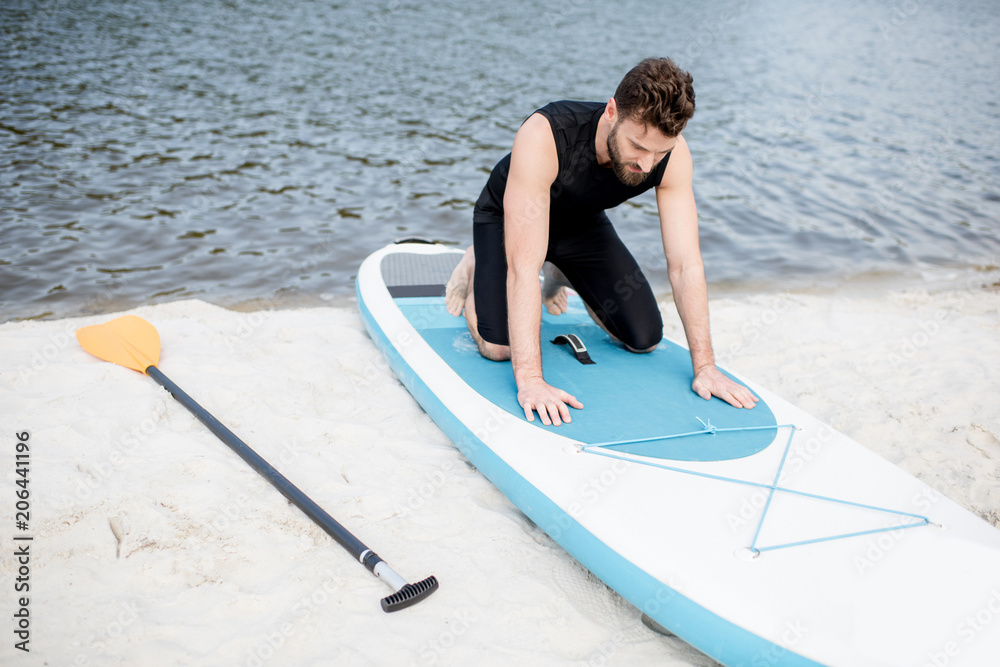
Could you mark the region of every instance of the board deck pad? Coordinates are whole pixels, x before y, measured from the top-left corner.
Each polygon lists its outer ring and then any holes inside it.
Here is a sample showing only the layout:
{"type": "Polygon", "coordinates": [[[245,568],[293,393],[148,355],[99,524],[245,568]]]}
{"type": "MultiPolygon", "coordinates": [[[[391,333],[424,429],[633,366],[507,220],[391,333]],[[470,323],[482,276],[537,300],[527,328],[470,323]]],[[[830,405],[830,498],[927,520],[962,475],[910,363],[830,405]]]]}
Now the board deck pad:
{"type": "MultiPolygon", "coordinates": [[[[572,422],[558,426],[545,426],[536,418],[538,428],[550,429],[586,444],[604,444],[618,452],[679,461],[714,461],[740,458],[760,452],[775,440],[776,428],[775,417],[763,401],[751,410],[735,408],[717,398],[706,401],[693,392],[690,353],[684,348],[665,340],[650,354],[632,354],[593,322],[578,296],[571,295],[569,312],[557,316],[542,314],[543,373],[549,383],[576,396],[586,406],[581,410],[571,409],[572,422]],[[581,364],[566,347],[549,343],[560,334],[577,334],[587,347],[594,365],[581,364]],[[752,427],[752,431],[703,433],[707,426],[720,429],[752,427]]],[[[472,388],[505,411],[523,418],[525,413],[517,403],[515,385],[509,362],[493,362],[481,357],[463,319],[448,313],[441,298],[430,297],[414,298],[396,298],[397,305],[421,336],[472,388]]]]}
{"type": "Polygon", "coordinates": [[[445,285],[462,256],[456,253],[445,253],[437,255],[421,255],[406,253],[396,253],[383,258],[380,268],[383,279],[392,297],[418,297],[429,296],[442,297],[445,293],[445,285]]]}

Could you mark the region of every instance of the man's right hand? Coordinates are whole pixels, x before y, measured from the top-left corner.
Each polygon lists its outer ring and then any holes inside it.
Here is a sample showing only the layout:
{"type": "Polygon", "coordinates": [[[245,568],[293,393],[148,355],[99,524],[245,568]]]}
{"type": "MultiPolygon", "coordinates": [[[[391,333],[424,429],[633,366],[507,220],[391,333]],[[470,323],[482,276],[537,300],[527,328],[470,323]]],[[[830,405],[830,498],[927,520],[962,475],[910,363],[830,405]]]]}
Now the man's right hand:
{"type": "Polygon", "coordinates": [[[562,390],[547,384],[542,377],[527,379],[518,390],[517,398],[519,405],[524,409],[526,419],[534,422],[534,412],[537,412],[543,424],[559,426],[564,422],[572,422],[568,406],[581,410],[584,406],[573,396],[562,390]]]}

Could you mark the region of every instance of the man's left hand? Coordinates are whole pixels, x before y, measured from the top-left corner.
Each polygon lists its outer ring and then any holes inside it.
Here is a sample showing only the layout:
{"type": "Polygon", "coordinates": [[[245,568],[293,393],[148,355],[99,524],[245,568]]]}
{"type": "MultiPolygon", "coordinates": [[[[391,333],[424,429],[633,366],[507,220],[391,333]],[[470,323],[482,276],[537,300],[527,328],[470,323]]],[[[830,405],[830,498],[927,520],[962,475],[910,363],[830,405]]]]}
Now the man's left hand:
{"type": "Polygon", "coordinates": [[[721,372],[715,365],[711,363],[696,370],[692,388],[698,395],[707,400],[714,396],[718,397],[735,407],[748,409],[753,408],[759,399],[746,387],[732,380],[721,372]]]}

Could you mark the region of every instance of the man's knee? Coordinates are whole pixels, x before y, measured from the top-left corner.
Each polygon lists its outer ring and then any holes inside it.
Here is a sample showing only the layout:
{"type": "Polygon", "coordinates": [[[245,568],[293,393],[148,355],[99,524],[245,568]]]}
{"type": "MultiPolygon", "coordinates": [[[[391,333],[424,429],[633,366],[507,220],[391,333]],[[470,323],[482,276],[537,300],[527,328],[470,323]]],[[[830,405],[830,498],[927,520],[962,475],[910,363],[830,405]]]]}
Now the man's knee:
{"type": "Polygon", "coordinates": [[[663,336],[663,321],[654,301],[652,305],[640,311],[633,311],[632,316],[623,322],[621,339],[623,343],[630,351],[638,353],[647,353],[653,351],[661,341],[663,336]]]}
{"type": "Polygon", "coordinates": [[[628,339],[622,341],[628,350],[635,353],[649,353],[656,349],[662,338],[662,325],[657,329],[652,329],[642,332],[632,332],[628,339]]]}
{"type": "Polygon", "coordinates": [[[495,344],[479,339],[477,342],[480,353],[483,357],[492,361],[509,361],[511,356],[509,346],[499,345],[495,344]]]}
{"type": "Polygon", "coordinates": [[[603,313],[597,314],[588,306],[588,311],[596,322],[609,334],[616,340],[622,343],[629,351],[637,353],[647,353],[653,351],[662,340],[663,332],[662,319],[658,312],[654,310],[652,315],[624,321],[614,321],[603,313]]]}

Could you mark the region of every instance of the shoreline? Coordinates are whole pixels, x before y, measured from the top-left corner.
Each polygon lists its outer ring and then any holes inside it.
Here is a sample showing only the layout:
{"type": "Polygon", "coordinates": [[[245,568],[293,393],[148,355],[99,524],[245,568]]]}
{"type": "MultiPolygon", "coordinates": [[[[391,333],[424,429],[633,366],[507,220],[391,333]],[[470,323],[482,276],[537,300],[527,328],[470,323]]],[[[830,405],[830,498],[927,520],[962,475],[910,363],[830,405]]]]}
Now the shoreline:
{"type": "MultiPolygon", "coordinates": [[[[952,266],[924,265],[893,269],[869,269],[850,275],[792,275],[779,279],[756,280],[751,277],[742,282],[718,281],[708,283],[709,299],[789,291],[833,295],[858,295],[877,294],[914,289],[941,291],[981,287],[986,291],[1000,290],[1000,256],[984,257],[970,263],[952,266]]],[[[111,315],[148,305],[164,305],[178,301],[199,300],[230,310],[241,312],[333,307],[353,307],[356,301],[353,288],[341,292],[316,294],[305,291],[288,291],[280,295],[231,301],[198,294],[189,295],[173,300],[157,302],[155,296],[121,294],[120,284],[112,283],[100,294],[79,297],[77,305],[37,314],[21,314],[9,316],[2,324],[25,321],[53,321],[103,314],[111,315]]],[[[670,286],[663,267],[647,271],[658,300],[670,297],[670,286]]]]}

